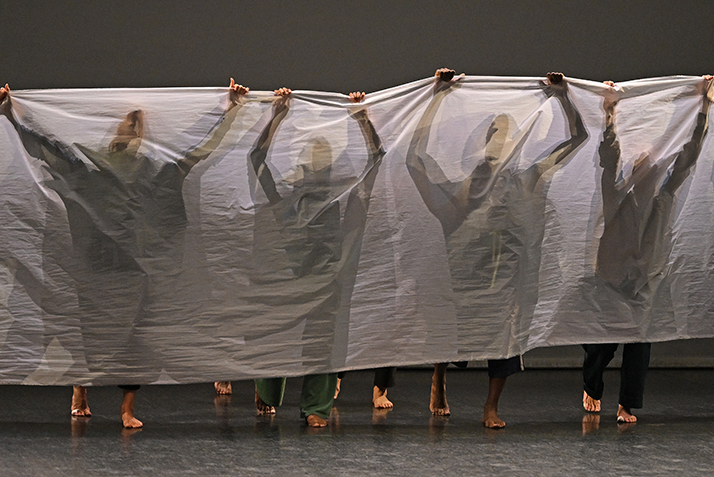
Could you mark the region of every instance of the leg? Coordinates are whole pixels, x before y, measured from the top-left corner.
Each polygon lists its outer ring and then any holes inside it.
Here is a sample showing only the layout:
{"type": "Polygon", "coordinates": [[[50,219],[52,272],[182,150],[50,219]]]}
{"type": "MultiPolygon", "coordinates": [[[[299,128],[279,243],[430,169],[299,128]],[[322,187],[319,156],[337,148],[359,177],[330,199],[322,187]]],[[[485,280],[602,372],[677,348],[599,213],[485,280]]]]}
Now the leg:
{"type": "Polygon", "coordinates": [[[141,428],[144,424],[134,417],[134,406],[136,393],[140,386],[128,385],[124,386],[119,386],[123,391],[123,399],[120,411],[122,421],[124,428],[141,428]]]}
{"type": "Polygon", "coordinates": [[[396,367],[388,367],[386,368],[380,368],[375,370],[373,394],[372,403],[375,408],[380,409],[389,409],[393,408],[393,404],[387,397],[387,388],[394,385],[395,381],[396,367]]]}
{"type": "Polygon", "coordinates": [[[482,422],[485,427],[492,428],[501,428],[505,427],[505,422],[498,417],[498,402],[501,394],[505,386],[506,378],[489,378],[489,382],[487,399],[484,408],[484,413],[482,422]]]}
{"type": "Polygon", "coordinates": [[[258,415],[271,415],[276,413],[275,407],[281,406],[285,388],[286,378],[269,378],[267,379],[258,379],[254,380],[255,386],[255,397],[256,411],[258,415]]]}
{"type": "Polygon", "coordinates": [[[232,394],[232,389],[230,381],[224,381],[220,382],[214,382],[214,386],[216,393],[216,394],[223,395],[228,395],[232,394]]]}
{"type": "Polygon", "coordinates": [[[484,408],[484,413],[482,422],[485,427],[492,428],[501,428],[505,427],[505,422],[498,417],[498,402],[505,385],[507,377],[523,370],[522,361],[521,356],[515,356],[511,358],[498,360],[488,360],[489,385],[487,399],[484,408]]]}
{"type": "Polygon", "coordinates": [[[336,373],[324,374],[310,375],[303,377],[303,382],[300,401],[301,415],[306,418],[307,424],[311,427],[326,427],[333,403],[337,377],[336,373]]]}
{"type": "Polygon", "coordinates": [[[614,356],[618,344],[612,343],[610,344],[586,344],[582,345],[585,351],[585,356],[583,366],[584,392],[583,397],[583,406],[586,411],[591,412],[600,412],[600,400],[604,391],[603,374],[605,369],[614,356]]]}
{"type": "Polygon", "coordinates": [[[434,371],[432,379],[430,402],[430,409],[433,415],[449,416],[450,412],[446,397],[446,383],[445,374],[448,363],[439,363],[434,365],[434,371]]]}
{"type": "Polygon", "coordinates": [[[341,385],[341,382],[344,377],[347,373],[344,371],[337,373],[337,381],[334,396],[335,401],[338,397],[340,392],[341,385]]]}
{"type": "Polygon", "coordinates": [[[91,417],[91,413],[88,405],[87,398],[87,389],[82,386],[73,386],[73,392],[71,408],[71,415],[77,417],[91,417]]]}
{"type": "Polygon", "coordinates": [[[636,422],[637,418],[631,412],[631,408],[641,408],[643,404],[643,399],[645,378],[649,364],[651,343],[631,343],[624,345],[623,352],[623,360],[621,372],[621,380],[619,402],[619,407],[617,415],[618,422],[636,422]]]}

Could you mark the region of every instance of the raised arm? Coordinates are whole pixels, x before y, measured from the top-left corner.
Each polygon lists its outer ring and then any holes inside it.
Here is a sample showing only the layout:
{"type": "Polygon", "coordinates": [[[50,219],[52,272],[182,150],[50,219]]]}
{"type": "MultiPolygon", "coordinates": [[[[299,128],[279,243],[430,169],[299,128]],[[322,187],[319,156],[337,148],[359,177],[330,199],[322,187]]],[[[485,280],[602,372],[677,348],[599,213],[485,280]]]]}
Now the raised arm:
{"type": "Polygon", "coordinates": [[[225,111],[219,121],[213,128],[212,133],[208,139],[193,149],[183,158],[177,161],[185,177],[189,173],[192,168],[199,162],[205,159],[218,148],[228,132],[239,111],[245,103],[245,95],[249,92],[249,88],[243,86],[238,84],[231,77],[229,88],[229,103],[225,111]]]}
{"type": "MultiPolygon", "coordinates": [[[[365,170],[366,171],[370,169],[381,160],[385,153],[380,139],[367,113],[366,109],[361,109],[351,114],[352,116],[358,122],[370,153],[368,161],[365,170]]],[[[354,103],[358,103],[364,100],[366,93],[358,92],[354,92],[349,94],[350,100],[354,103]]]]}
{"type": "Polygon", "coordinates": [[[45,137],[19,124],[13,113],[10,98],[10,89],[7,83],[4,87],[0,88],[0,114],[6,117],[18,133],[20,139],[28,153],[33,157],[43,161],[50,166],[50,170],[57,178],[57,173],[61,176],[67,173],[84,168],[84,163],[74,154],[70,148],[58,142],[52,141],[45,137]]]}
{"type": "Polygon", "coordinates": [[[283,199],[278,192],[273,176],[266,163],[267,155],[278,127],[287,114],[289,107],[289,97],[292,91],[287,88],[281,88],[275,91],[275,95],[280,97],[275,102],[273,108],[273,116],[259,138],[254,148],[250,153],[249,157],[257,177],[270,203],[275,204],[283,199]]]}
{"type": "Polygon", "coordinates": [[[460,213],[453,203],[454,191],[459,186],[450,182],[436,161],[427,152],[433,120],[444,98],[452,91],[452,87],[455,83],[453,70],[442,69],[436,71],[435,93],[427,107],[416,128],[407,153],[406,166],[427,208],[444,224],[454,223],[460,213]]]}
{"type": "Polygon", "coordinates": [[[671,175],[663,186],[663,188],[673,194],[681,186],[688,176],[698,157],[701,151],[703,141],[708,131],[708,120],[711,103],[714,98],[714,78],[709,75],[703,77],[702,90],[703,88],[703,102],[701,110],[697,118],[697,124],[690,140],[679,153],[675,160],[671,175]]]}
{"type": "Polygon", "coordinates": [[[553,167],[560,164],[570,156],[580,145],[586,141],[588,134],[581,117],[578,111],[569,98],[567,82],[562,73],[552,72],[547,74],[547,81],[542,83],[542,87],[545,93],[550,97],[554,97],[559,101],[568,121],[568,130],[571,137],[557,146],[546,157],[538,162],[532,170],[532,176],[528,178],[530,183],[529,190],[533,190],[537,182],[543,174],[553,167]]]}
{"type": "Polygon", "coordinates": [[[615,110],[618,100],[615,91],[616,85],[611,81],[604,82],[609,88],[605,93],[605,97],[603,101],[603,108],[605,112],[605,129],[603,133],[603,137],[598,150],[600,161],[600,165],[603,169],[601,180],[601,184],[603,199],[603,211],[606,220],[614,214],[618,207],[621,195],[627,194],[626,190],[619,191],[616,186],[617,178],[617,170],[619,165],[621,152],[619,143],[614,128],[615,110]]]}

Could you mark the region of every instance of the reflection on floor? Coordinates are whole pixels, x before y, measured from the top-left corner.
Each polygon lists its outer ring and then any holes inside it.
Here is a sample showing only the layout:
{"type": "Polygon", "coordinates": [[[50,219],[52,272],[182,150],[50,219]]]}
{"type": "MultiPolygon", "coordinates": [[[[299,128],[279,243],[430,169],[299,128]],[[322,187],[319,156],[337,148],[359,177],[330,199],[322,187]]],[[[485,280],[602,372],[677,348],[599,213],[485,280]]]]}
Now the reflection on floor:
{"type": "Polygon", "coordinates": [[[274,419],[254,416],[252,382],[234,382],[232,397],[216,397],[211,384],[168,386],[144,386],[138,393],[136,415],[146,424],[143,430],[127,431],[120,427],[118,410],[122,391],[112,387],[89,389],[92,419],[72,419],[69,415],[71,388],[64,387],[3,386],[0,395],[0,475],[329,475],[586,475],[711,475],[714,464],[714,370],[651,370],[648,376],[644,408],[637,413],[640,423],[626,427],[615,423],[619,374],[608,370],[601,416],[586,414],[581,407],[581,377],[577,370],[531,370],[509,378],[500,406],[500,415],[507,423],[506,430],[485,430],[480,422],[487,381],[485,371],[448,369],[448,398],[452,413],[451,418],[432,418],[428,409],[430,371],[401,369],[389,394],[395,405],[394,411],[373,411],[370,406],[372,373],[354,372],[347,374],[328,429],[308,430],[298,416],[299,379],[289,379],[285,403],[274,419]]]}

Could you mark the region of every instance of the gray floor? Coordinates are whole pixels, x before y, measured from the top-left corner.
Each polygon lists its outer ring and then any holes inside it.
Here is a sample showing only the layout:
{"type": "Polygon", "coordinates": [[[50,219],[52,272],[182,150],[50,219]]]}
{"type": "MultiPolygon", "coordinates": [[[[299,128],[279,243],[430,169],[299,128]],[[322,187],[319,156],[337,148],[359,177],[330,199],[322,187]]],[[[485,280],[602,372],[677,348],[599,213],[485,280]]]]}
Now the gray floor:
{"type": "Polygon", "coordinates": [[[0,475],[411,475],[711,475],[714,471],[714,370],[650,370],[644,408],[638,414],[641,422],[628,428],[615,424],[618,372],[608,370],[601,420],[580,410],[580,375],[576,370],[531,370],[510,378],[501,401],[501,416],[509,424],[503,431],[486,430],[480,423],[482,402],[486,393],[487,377],[483,370],[448,370],[449,400],[453,415],[450,419],[432,418],[428,410],[429,370],[400,370],[396,387],[389,391],[396,408],[388,413],[374,413],[370,406],[371,372],[355,372],[347,375],[329,429],[314,431],[306,428],[298,418],[299,379],[289,380],[285,403],[273,420],[256,418],[252,409],[253,390],[250,382],[234,383],[234,395],[226,400],[215,400],[211,385],[147,386],[138,391],[137,416],[146,423],[143,431],[123,431],[117,420],[121,391],[113,387],[90,389],[91,420],[72,420],[69,416],[70,388],[3,386],[0,398],[0,475]]]}

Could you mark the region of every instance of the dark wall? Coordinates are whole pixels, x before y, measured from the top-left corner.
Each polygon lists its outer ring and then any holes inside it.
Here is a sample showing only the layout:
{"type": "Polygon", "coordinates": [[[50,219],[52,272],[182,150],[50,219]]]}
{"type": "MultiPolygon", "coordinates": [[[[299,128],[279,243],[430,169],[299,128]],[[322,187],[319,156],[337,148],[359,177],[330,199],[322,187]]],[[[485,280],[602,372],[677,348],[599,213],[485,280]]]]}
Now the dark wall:
{"type": "Polygon", "coordinates": [[[282,86],[329,91],[377,90],[425,77],[442,65],[472,74],[493,75],[540,76],[551,70],[562,70],[566,75],[597,80],[622,80],[673,74],[702,74],[714,71],[714,43],[711,39],[714,2],[557,0],[553,1],[476,0],[406,1],[292,1],[262,0],[253,2],[202,0],[152,1],[48,1],[4,0],[0,6],[0,79],[16,89],[62,87],[212,86],[226,84],[230,76],[258,91],[282,86]]]}

